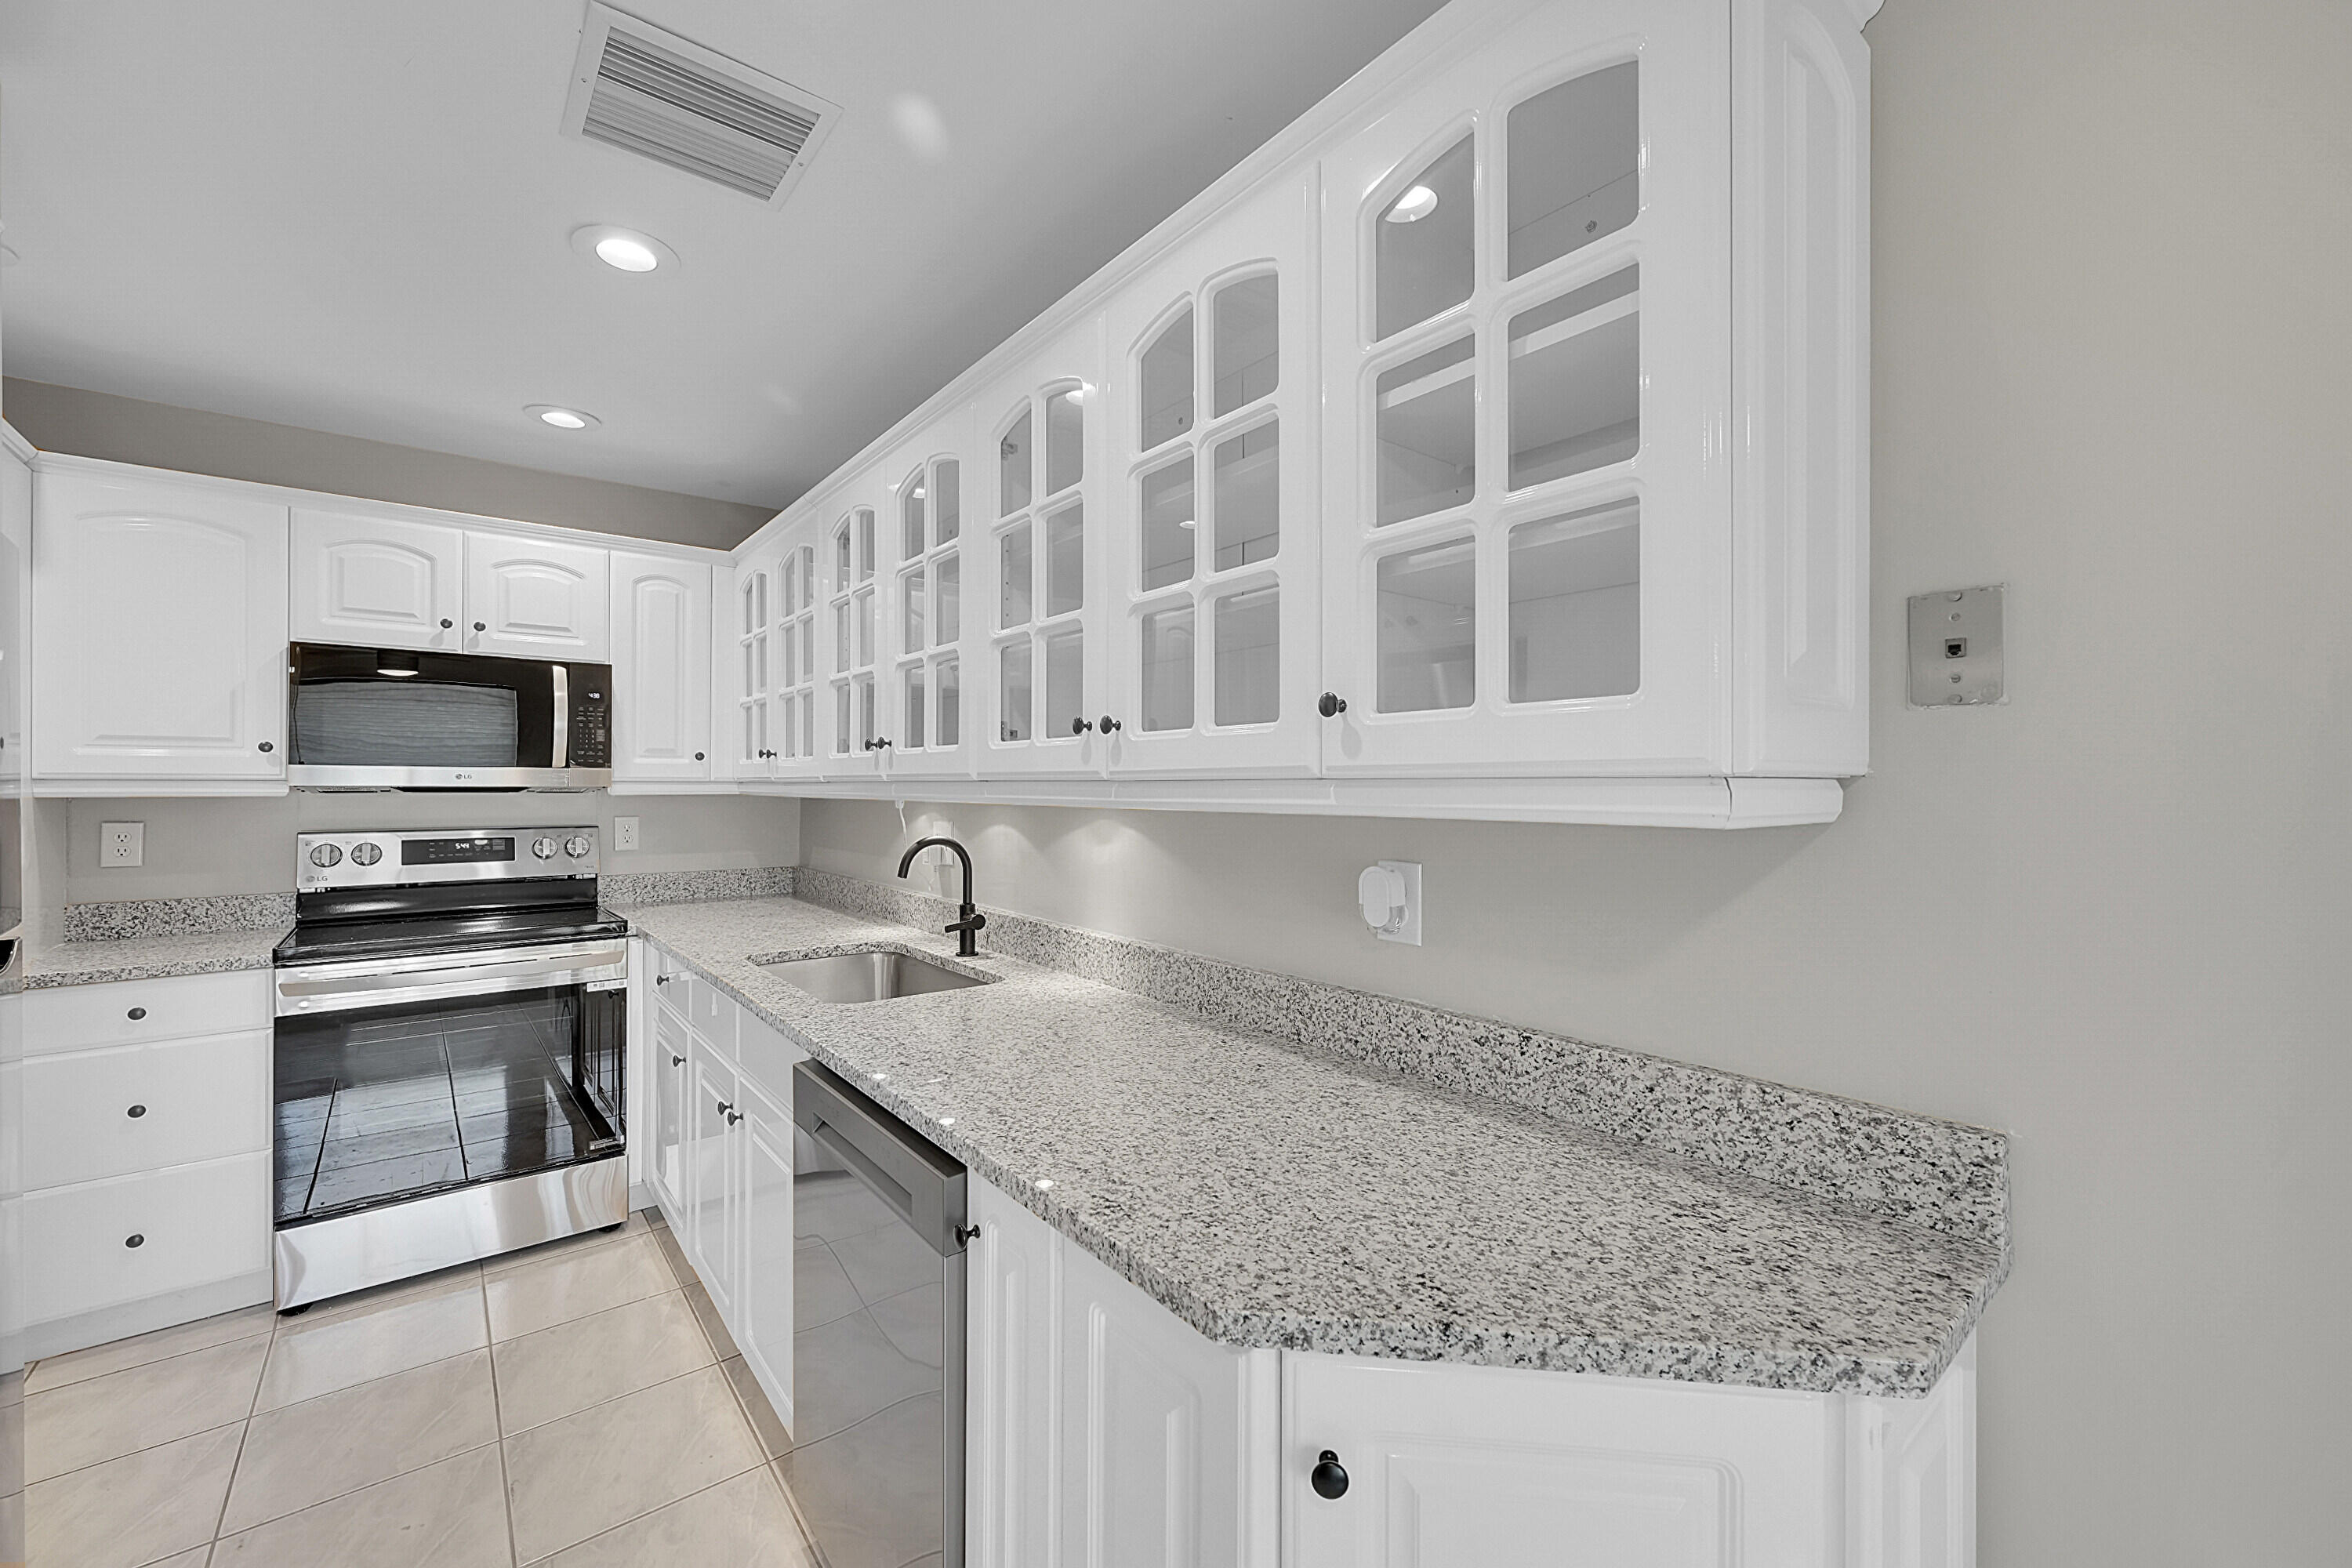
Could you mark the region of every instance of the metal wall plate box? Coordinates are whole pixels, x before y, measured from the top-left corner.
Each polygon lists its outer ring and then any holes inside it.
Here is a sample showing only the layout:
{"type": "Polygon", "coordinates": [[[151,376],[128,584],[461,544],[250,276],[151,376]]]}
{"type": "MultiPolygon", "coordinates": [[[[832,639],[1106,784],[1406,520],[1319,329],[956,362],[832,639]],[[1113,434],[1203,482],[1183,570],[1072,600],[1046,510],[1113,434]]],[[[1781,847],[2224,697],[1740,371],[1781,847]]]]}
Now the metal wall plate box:
{"type": "Polygon", "coordinates": [[[1997,584],[1914,595],[1908,601],[1908,702],[1916,708],[2005,704],[2004,585],[1997,584]]]}

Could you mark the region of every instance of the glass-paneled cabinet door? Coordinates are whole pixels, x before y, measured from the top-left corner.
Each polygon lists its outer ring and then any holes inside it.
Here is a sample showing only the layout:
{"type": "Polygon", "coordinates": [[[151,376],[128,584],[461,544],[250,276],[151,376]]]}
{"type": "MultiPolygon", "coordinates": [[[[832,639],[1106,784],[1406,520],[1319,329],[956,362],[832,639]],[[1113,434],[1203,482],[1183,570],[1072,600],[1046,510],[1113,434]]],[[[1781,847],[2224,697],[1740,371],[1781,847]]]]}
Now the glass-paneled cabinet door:
{"type": "Polygon", "coordinates": [[[967,700],[967,634],[979,619],[971,586],[974,552],[984,555],[989,533],[979,522],[969,412],[941,422],[899,450],[886,470],[895,476],[889,496],[891,637],[884,690],[893,743],[887,761],[894,776],[968,776],[971,770],[973,723],[967,700]]]}
{"type": "Polygon", "coordinates": [[[862,484],[823,513],[824,533],[818,545],[824,591],[817,635],[824,645],[827,675],[821,692],[817,721],[824,776],[863,777],[878,772],[895,734],[884,697],[888,661],[890,571],[880,501],[861,500],[873,486],[862,484]]]}
{"type": "Polygon", "coordinates": [[[1596,1],[1533,10],[1467,56],[1433,67],[1326,159],[1321,314],[1331,438],[1325,443],[1323,688],[1315,697],[1327,772],[1696,773],[1727,769],[1730,497],[1728,14],[1723,9],[1596,1]]]}
{"type": "Polygon", "coordinates": [[[1318,757],[1319,489],[1315,239],[1317,185],[1312,174],[1258,192],[1122,290],[1108,323],[1114,359],[1106,403],[1114,484],[1108,491],[1109,763],[1116,774],[1311,773],[1318,757]]]}
{"type": "Polygon", "coordinates": [[[824,764],[818,712],[824,679],[818,667],[818,634],[825,592],[819,584],[818,558],[822,515],[789,529],[772,564],[774,690],[770,721],[771,773],[777,777],[814,778],[821,775],[824,764]]]}
{"type": "Polygon", "coordinates": [[[989,698],[975,758],[982,777],[1013,773],[1097,774],[1103,769],[1108,684],[1104,673],[1105,548],[1103,318],[1094,316],[985,395],[977,411],[988,459],[965,500],[979,512],[964,521],[962,616],[982,617],[966,634],[965,661],[977,664],[989,698]]]}
{"type": "Polygon", "coordinates": [[[771,726],[776,672],[772,616],[774,556],[764,553],[741,561],[733,574],[732,601],[725,625],[731,629],[735,702],[730,728],[734,776],[741,780],[769,776],[774,752],[771,726]]]}

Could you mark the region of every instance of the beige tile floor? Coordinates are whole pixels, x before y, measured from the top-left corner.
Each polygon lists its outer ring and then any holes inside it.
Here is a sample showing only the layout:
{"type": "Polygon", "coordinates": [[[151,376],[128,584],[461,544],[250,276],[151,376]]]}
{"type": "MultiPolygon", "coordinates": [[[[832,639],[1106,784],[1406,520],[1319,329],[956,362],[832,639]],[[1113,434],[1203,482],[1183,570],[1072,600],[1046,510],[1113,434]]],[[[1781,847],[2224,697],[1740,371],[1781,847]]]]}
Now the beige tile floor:
{"type": "Polygon", "coordinates": [[[326,1303],[289,1319],[258,1307],[40,1362],[0,1387],[0,1436],[23,1445],[25,1489],[0,1501],[0,1530],[20,1510],[33,1568],[272,1568],[334,1564],[341,1568],[624,1568],[636,1564],[726,1564],[732,1568],[814,1568],[776,1466],[790,1442],[659,1217],[639,1215],[615,1235],[592,1235],[326,1303]]]}

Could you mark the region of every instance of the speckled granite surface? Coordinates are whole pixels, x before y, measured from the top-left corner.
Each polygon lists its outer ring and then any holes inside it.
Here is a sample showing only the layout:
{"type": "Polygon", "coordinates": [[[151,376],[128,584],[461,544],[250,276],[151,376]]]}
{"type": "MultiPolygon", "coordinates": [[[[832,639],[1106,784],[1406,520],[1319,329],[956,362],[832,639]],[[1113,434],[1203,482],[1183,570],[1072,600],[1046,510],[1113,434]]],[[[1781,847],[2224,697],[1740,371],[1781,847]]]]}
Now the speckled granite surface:
{"type": "Polygon", "coordinates": [[[63,942],[26,953],[25,984],[31,989],[139,980],[269,967],[271,950],[292,922],[267,929],[131,937],[116,940],[63,942]]]}
{"type": "Polygon", "coordinates": [[[65,907],[61,940],[70,943],[163,936],[191,936],[221,932],[270,931],[281,933],[295,920],[295,895],[289,893],[204,896],[71,904],[65,907]]]}
{"type": "Polygon", "coordinates": [[[599,899],[606,907],[618,910],[661,904],[790,896],[794,890],[795,868],[733,868],[670,872],[605,873],[599,879],[599,899]]]}
{"type": "MultiPolygon", "coordinates": [[[[1464,1093],[1506,1101],[1568,1124],[1606,1133],[1943,1233],[2003,1243],[2008,1233],[2005,1134],[1512,1026],[993,910],[983,942],[991,950],[1136,993],[1232,1028],[1272,1037],[1464,1093]]],[[[803,868],[795,896],[866,918],[937,930],[956,912],[947,900],[803,868]]]]}
{"type": "MultiPolygon", "coordinates": [[[[789,899],[650,907],[632,916],[636,927],[1208,1335],[1229,1343],[1804,1389],[1905,1394],[1925,1393],[1957,1352],[2007,1268],[1999,1237],[1932,1229],[1691,1158],[1664,1136],[1646,1144],[1400,1073],[1378,1039],[1339,1055],[1254,1034],[1073,973],[995,952],[974,965],[996,984],[860,1007],[819,1004],[752,962],[882,943],[939,955],[949,948],[938,933],[789,899]]],[[[1654,1113],[1699,1122],[1739,1110],[1741,1094],[1682,1096],[1654,1113]]],[[[1901,1156],[1895,1127],[1924,1121],[1880,1110],[1879,1134],[1901,1156]]]]}

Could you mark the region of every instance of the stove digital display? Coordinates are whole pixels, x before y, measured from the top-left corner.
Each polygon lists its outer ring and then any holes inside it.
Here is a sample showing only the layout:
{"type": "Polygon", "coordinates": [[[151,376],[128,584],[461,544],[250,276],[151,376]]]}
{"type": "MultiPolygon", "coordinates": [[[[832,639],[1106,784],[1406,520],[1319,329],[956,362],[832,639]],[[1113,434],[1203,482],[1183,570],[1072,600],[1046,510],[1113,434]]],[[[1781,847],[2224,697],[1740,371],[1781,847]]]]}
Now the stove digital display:
{"type": "Polygon", "coordinates": [[[404,840],[400,849],[403,865],[428,865],[514,861],[516,839],[511,836],[404,840]]]}

